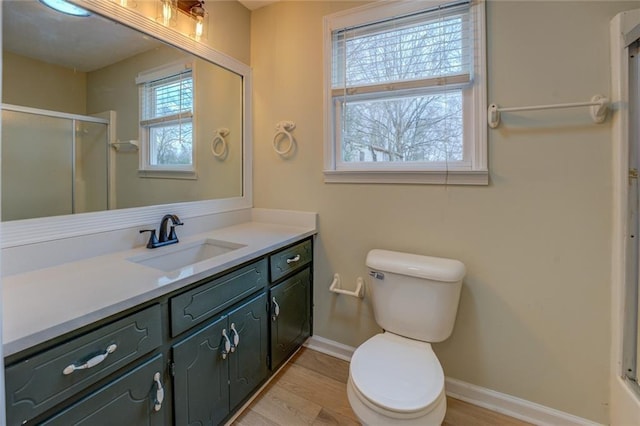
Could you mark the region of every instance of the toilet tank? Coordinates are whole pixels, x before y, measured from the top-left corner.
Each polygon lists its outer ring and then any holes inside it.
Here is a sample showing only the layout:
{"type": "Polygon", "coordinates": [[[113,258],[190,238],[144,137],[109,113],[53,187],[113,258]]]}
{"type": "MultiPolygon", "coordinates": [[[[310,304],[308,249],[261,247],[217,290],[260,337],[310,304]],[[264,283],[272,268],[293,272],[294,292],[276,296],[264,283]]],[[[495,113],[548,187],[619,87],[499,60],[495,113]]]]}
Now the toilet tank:
{"type": "Polygon", "coordinates": [[[366,259],[369,275],[368,295],[371,299],[376,321],[384,330],[406,337],[428,342],[439,342],[448,338],[452,332],[457,312],[462,282],[466,269],[463,263],[457,260],[375,249],[369,252],[366,259]]]}

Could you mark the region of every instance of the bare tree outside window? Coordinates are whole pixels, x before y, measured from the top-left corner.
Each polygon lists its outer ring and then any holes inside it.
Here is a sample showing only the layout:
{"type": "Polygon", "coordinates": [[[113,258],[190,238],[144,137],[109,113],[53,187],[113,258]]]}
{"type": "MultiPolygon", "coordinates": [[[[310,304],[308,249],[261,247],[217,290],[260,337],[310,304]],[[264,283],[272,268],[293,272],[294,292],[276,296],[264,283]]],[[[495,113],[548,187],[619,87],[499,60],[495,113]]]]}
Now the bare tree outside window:
{"type": "Polygon", "coordinates": [[[154,101],[154,117],[178,117],[150,128],[150,165],[192,165],[192,157],[193,145],[191,116],[187,119],[182,118],[183,113],[192,111],[193,103],[193,81],[190,74],[188,78],[180,79],[156,86],[153,93],[154,101]]]}
{"type": "Polygon", "coordinates": [[[351,34],[346,29],[337,39],[341,45],[337,52],[345,57],[335,59],[339,63],[335,69],[338,75],[334,77],[334,88],[345,87],[345,97],[335,96],[340,105],[341,117],[342,162],[435,162],[458,161],[463,160],[463,103],[462,88],[448,87],[431,87],[403,90],[389,90],[385,85],[396,82],[437,78],[463,73],[465,65],[463,42],[464,25],[460,15],[381,30],[362,30],[360,34],[351,34]],[[359,86],[380,88],[349,97],[349,88],[359,86]]]}
{"type": "Polygon", "coordinates": [[[141,127],[145,130],[146,150],[145,161],[148,166],[158,169],[174,170],[179,169],[188,170],[194,165],[193,156],[194,151],[193,142],[193,120],[194,96],[192,71],[189,69],[185,71],[174,72],[162,78],[145,82],[142,89],[141,127]]]}

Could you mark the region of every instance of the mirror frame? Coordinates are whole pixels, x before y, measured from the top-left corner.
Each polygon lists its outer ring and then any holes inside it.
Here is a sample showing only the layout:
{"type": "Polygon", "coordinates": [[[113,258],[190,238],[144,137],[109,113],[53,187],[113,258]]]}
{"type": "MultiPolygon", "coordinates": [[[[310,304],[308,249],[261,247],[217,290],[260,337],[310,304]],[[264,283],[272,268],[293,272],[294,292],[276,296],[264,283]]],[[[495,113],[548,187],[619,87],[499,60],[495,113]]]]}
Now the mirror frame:
{"type": "Polygon", "coordinates": [[[85,213],[5,222],[1,224],[0,243],[3,248],[111,231],[156,223],[165,213],[174,213],[183,218],[193,217],[249,208],[253,206],[252,193],[252,104],[251,100],[252,86],[252,72],[249,66],[202,43],[198,42],[175,30],[166,27],[145,16],[117,4],[110,0],[71,0],[71,2],[105,18],[150,36],[229,70],[243,77],[243,159],[242,163],[243,171],[242,197],[167,204],[144,207],[118,209],[99,212],[85,213]]]}

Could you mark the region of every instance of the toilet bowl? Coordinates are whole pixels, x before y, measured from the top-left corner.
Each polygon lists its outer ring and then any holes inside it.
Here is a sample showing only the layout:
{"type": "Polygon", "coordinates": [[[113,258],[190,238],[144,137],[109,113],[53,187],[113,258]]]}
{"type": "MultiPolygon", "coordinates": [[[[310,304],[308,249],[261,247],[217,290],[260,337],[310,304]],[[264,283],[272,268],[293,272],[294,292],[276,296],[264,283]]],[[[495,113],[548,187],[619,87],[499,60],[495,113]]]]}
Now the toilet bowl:
{"type": "Polygon", "coordinates": [[[373,337],[357,348],[352,357],[347,388],[347,393],[350,405],[361,422],[366,425],[386,425],[391,424],[414,425],[441,425],[446,409],[446,399],[444,389],[444,373],[429,343],[421,342],[386,332],[373,337]]]}
{"type": "Polygon", "coordinates": [[[369,269],[368,293],[371,299],[376,321],[384,331],[370,338],[356,349],[351,359],[347,391],[348,398],[353,411],[364,425],[412,425],[433,426],[440,425],[445,417],[446,401],[444,386],[444,372],[431,346],[431,342],[440,342],[449,337],[452,331],[457,311],[462,281],[466,271],[464,264],[456,260],[432,257],[382,250],[373,250],[368,253],[366,264],[369,269]]]}

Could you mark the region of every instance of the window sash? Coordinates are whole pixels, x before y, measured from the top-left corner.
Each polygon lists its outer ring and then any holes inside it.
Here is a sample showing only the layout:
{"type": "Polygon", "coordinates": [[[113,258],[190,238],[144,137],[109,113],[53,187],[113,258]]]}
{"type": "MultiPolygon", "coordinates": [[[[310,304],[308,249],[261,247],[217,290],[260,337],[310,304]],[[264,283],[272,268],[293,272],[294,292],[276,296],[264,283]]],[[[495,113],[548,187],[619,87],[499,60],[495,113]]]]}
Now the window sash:
{"type": "Polygon", "coordinates": [[[179,62],[140,74],[136,80],[140,87],[140,126],[144,148],[141,152],[140,163],[140,170],[175,171],[195,172],[195,143],[193,121],[195,100],[193,71],[190,63],[179,62]],[[187,125],[191,130],[185,132],[180,126],[176,131],[178,140],[186,137],[191,146],[191,153],[188,164],[170,163],[159,163],[154,156],[158,151],[156,141],[152,140],[154,131],[161,128],[187,125]]]}
{"type": "Polygon", "coordinates": [[[471,81],[473,66],[473,39],[470,21],[470,2],[463,2],[463,4],[457,3],[362,25],[332,30],[332,89],[382,84],[411,80],[425,80],[448,76],[467,75],[471,81]],[[351,44],[369,40],[368,45],[358,49],[350,49],[351,44]],[[372,65],[381,66],[382,70],[376,69],[375,76],[366,75],[372,65]],[[454,20],[459,20],[460,29],[451,28],[454,20]],[[449,56],[453,51],[458,52],[453,58],[449,56]],[[451,34],[455,36],[455,40],[450,39],[451,34]],[[403,50],[402,45],[410,46],[403,50]]]}
{"type": "Polygon", "coordinates": [[[154,81],[143,83],[141,90],[141,122],[165,117],[169,117],[179,114],[192,114],[193,108],[193,81],[191,69],[175,75],[168,76],[154,81]],[[190,97],[185,95],[184,91],[191,91],[190,97]],[[166,94],[161,92],[166,90],[166,94]]]}
{"type": "Polygon", "coordinates": [[[333,124],[334,133],[333,137],[334,143],[334,164],[335,170],[445,170],[469,170],[472,166],[473,147],[470,136],[474,133],[473,121],[466,118],[472,113],[474,100],[473,89],[470,85],[461,85],[455,89],[438,87],[427,87],[420,90],[412,90],[404,93],[405,96],[419,96],[445,94],[455,91],[460,91],[462,96],[462,160],[456,160],[451,159],[444,161],[343,161],[343,105],[354,101],[359,102],[366,100],[382,100],[398,97],[399,93],[395,92],[374,93],[374,97],[365,95],[346,97],[337,96],[333,98],[333,124]]]}

